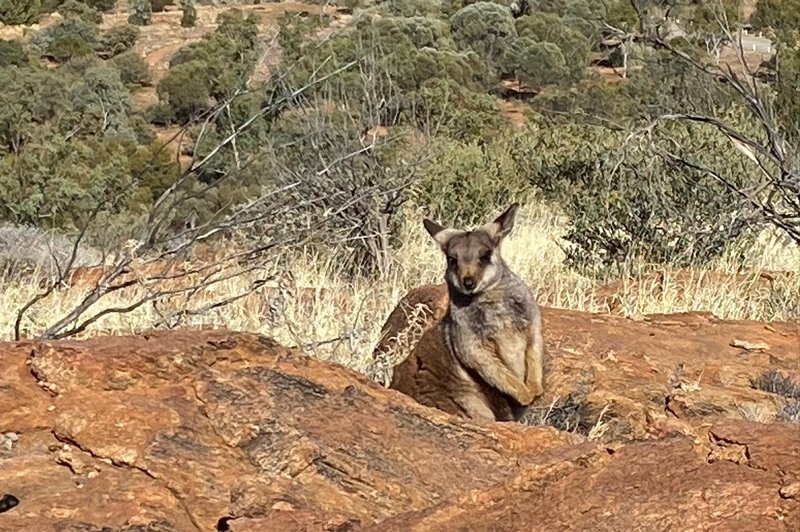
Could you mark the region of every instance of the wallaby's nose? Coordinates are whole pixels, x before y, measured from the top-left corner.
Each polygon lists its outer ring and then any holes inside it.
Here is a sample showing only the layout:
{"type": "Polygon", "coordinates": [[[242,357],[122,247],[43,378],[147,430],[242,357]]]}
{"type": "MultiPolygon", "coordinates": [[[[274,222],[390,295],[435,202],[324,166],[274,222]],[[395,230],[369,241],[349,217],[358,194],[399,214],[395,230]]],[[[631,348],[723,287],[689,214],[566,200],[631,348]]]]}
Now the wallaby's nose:
{"type": "Polygon", "coordinates": [[[465,277],[462,279],[462,283],[465,289],[469,291],[473,290],[475,287],[475,281],[473,277],[465,277]]]}

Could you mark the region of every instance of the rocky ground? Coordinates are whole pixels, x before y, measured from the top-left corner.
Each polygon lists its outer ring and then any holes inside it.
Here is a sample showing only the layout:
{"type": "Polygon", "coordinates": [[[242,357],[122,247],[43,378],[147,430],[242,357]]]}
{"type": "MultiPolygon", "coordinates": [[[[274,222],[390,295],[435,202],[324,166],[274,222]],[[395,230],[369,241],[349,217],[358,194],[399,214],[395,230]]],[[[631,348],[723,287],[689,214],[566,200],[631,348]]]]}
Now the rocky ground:
{"type": "MultiPolygon", "coordinates": [[[[702,314],[645,317],[637,319],[545,309],[546,331],[550,354],[548,390],[533,416],[570,430],[507,423],[474,424],[422,406],[343,367],[309,358],[254,335],[221,331],[179,331],[75,341],[0,344],[0,494],[7,509],[0,514],[0,530],[434,531],[447,530],[800,530],[800,424],[776,422],[786,404],[784,397],[753,388],[752,381],[771,368],[797,379],[800,366],[800,335],[796,324],[723,322],[702,314]]],[[[436,315],[442,303],[440,287],[422,287],[406,301],[429,301],[436,315]]]]}

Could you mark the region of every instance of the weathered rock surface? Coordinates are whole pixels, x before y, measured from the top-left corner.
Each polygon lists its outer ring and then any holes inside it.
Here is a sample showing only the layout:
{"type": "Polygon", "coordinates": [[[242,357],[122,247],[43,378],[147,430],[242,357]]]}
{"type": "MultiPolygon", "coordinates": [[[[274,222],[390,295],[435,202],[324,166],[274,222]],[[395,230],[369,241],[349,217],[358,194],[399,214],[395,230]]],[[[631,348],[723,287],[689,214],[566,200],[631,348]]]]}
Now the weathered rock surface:
{"type": "MultiPolygon", "coordinates": [[[[190,530],[266,530],[259,523],[286,522],[280,530],[311,530],[373,523],[403,511],[419,510],[461,494],[465,489],[501,482],[515,474],[520,465],[548,462],[550,449],[581,442],[581,437],[545,427],[524,430],[508,425],[478,426],[420,406],[401,394],[387,390],[346,369],[304,357],[254,335],[191,331],[122,338],[103,338],[80,342],[7,344],[0,349],[0,370],[2,374],[0,432],[15,431],[20,438],[10,451],[0,451],[0,487],[20,500],[19,506],[0,515],[0,530],[190,530]]],[[[577,450],[584,453],[595,447],[591,443],[577,450]]]]}
{"type": "Polygon", "coordinates": [[[473,490],[455,500],[418,512],[398,516],[366,530],[378,532],[464,531],[579,530],[606,531],[649,530],[782,531],[800,529],[800,501],[784,496],[785,487],[796,483],[800,469],[800,447],[798,427],[784,424],[772,426],[733,422],[714,426],[708,434],[710,439],[698,446],[682,435],[656,441],[632,443],[612,453],[601,451],[582,461],[564,461],[546,466],[525,466],[517,477],[501,485],[482,490],[473,490]]]}
{"type": "MultiPolygon", "coordinates": [[[[768,369],[778,369],[800,382],[800,334],[797,323],[765,323],[742,321],[722,321],[707,313],[696,313],[644,316],[638,319],[543,308],[544,334],[548,352],[545,396],[537,403],[539,411],[546,412],[555,403],[571,394],[581,396],[584,428],[588,429],[599,422],[604,441],[622,441],[663,435],[677,431],[694,437],[719,419],[755,418],[759,421],[774,421],[781,405],[781,397],[752,388],[751,381],[768,369]]],[[[398,358],[413,348],[422,331],[435,325],[446,313],[448,295],[444,284],[423,286],[410,292],[388,318],[373,356],[398,358]]]]}
{"type": "MultiPolygon", "coordinates": [[[[510,423],[476,424],[422,406],[345,368],[308,358],[255,335],[216,331],[188,331],[46,343],[0,344],[0,495],[15,495],[20,504],[0,514],[0,530],[73,531],[234,531],[487,530],[796,530],[800,525],[800,426],[743,422],[741,406],[749,401],[770,405],[776,398],[750,388],[749,379],[770,366],[796,375],[800,362],[797,326],[786,324],[727,323],[702,315],[652,317],[641,321],[545,309],[545,322],[550,352],[548,400],[583,386],[594,420],[607,407],[591,438],[546,427],[526,427],[510,423]],[[678,363],[683,363],[683,376],[673,376],[678,363]]],[[[418,295],[434,310],[418,313],[428,327],[443,305],[435,286],[418,295]]],[[[392,343],[388,333],[381,346],[392,343]]]]}

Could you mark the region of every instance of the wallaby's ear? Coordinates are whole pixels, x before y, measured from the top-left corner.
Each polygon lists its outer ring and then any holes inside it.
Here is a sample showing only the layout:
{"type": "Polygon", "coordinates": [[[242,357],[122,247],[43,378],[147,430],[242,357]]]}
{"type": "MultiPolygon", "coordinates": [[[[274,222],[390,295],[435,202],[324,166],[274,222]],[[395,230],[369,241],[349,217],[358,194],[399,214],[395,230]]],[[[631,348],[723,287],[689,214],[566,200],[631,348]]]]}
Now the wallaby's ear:
{"type": "Polygon", "coordinates": [[[457,231],[453,229],[448,229],[433,221],[427,218],[424,218],[423,223],[424,227],[431,236],[441,247],[445,246],[447,242],[457,231]]]}
{"type": "Polygon", "coordinates": [[[500,215],[493,221],[479,228],[488,234],[497,245],[503,240],[502,239],[509,235],[513,228],[515,223],[516,215],[519,209],[519,203],[516,202],[511,205],[500,215]]]}

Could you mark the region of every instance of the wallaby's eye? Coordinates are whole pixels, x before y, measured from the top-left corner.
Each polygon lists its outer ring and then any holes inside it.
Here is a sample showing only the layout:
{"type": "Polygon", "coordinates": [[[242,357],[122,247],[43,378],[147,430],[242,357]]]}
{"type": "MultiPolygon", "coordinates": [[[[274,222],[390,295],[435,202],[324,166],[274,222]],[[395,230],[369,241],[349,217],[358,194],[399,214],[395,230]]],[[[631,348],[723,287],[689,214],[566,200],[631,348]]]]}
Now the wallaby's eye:
{"type": "Polygon", "coordinates": [[[448,255],[447,257],[446,255],[447,262],[447,266],[451,268],[455,267],[457,264],[457,259],[453,257],[448,255]]]}
{"type": "Polygon", "coordinates": [[[484,253],[480,256],[480,262],[485,265],[491,263],[492,255],[492,253],[493,252],[489,251],[484,253]]]}

